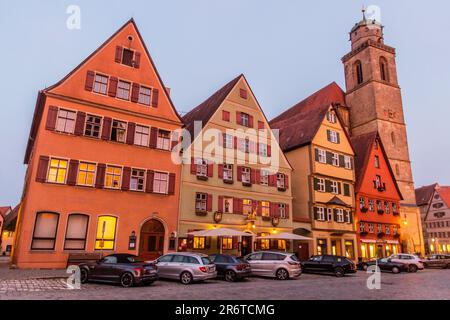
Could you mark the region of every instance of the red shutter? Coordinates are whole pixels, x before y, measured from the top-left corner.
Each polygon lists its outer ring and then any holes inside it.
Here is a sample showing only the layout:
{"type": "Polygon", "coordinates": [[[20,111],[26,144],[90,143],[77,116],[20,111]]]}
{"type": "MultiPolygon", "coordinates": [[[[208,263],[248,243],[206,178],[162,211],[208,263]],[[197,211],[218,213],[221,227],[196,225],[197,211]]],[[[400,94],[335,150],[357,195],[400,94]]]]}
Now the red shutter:
{"type": "Polygon", "coordinates": [[[284,176],[284,180],[285,188],[288,189],[289,187],[289,178],[288,174],[285,174],[284,176]]]}
{"type": "Polygon", "coordinates": [[[146,192],[148,193],[152,193],[153,191],[154,175],[154,171],[150,170],[147,170],[146,179],[146,192]]]}
{"type": "Polygon", "coordinates": [[[238,141],[237,137],[234,137],[233,140],[233,145],[234,149],[237,149],[238,145],[238,141]]]}
{"type": "Polygon", "coordinates": [[[105,173],[106,165],[101,163],[100,162],[97,166],[97,170],[96,177],[95,187],[100,189],[104,187],[105,173]]]}
{"type": "Polygon", "coordinates": [[[265,127],[264,122],[260,121],[258,121],[258,128],[259,130],[263,130],[265,127]]]}
{"type": "Polygon", "coordinates": [[[56,127],[56,123],[58,112],[58,107],[54,106],[49,106],[49,109],[47,115],[46,125],[46,129],[49,130],[54,131],[56,127]]]}
{"type": "Polygon", "coordinates": [[[86,113],[84,112],[78,111],[77,114],[75,127],[74,134],[78,136],[80,136],[84,134],[84,130],[86,117],[86,113]]]}
{"type": "Polygon", "coordinates": [[[253,126],[254,120],[252,119],[254,119],[253,116],[249,115],[249,127],[252,128],[253,128],[253,126]]]}
{"type": "Polygon", "coordinates": [[[238,111],[236,113],[236,122],[237,124],[241,124],[241,113],[242,112],[238,111]]]}
{"type": "Polygon", "coordinates": [[[233,198],[233,213],[235,214],[239,214],[243,211],[240,210],[240,199],[238,198],[233,198]]]}
{"type": "Polygon", "coordinates": [[[112,119],[108,117],[107,117],[103,118],[102,134],[101,138],[104,140],[109,140],[111,135],[111,129],[112,119]]]}
{"type": "Polygon", "coordinates": [[[212,204],[213,198],[212,194],[208,194],[207,197],[207,211],[210,212],[212,211],[212,204]]]}
{"type": "Polygon", "coordinates": [[[242,214],[243,214],[243,199],[239,199],[239,213],[242,214]]]}
{"type": "Polygon", "coordinates": [[[69,162],[69,166],[67,178],[67,184],[72,186],[76,185],[77,181],[78,168],[79,162],[78,160],[70,160],[69,162]]]}
{"type": "Polygon", "coordinates": [[[262,203],[263,202],[259,201],[257,203],[257,216],[262,216],[262,203]]]}
{"type": "Polygon", "coordinates": [[[258,168],[255,172],[255,182],[256,184],[260,184],[261,182],[261,170],[259,169],[258,168]]]}
{"type": "Polygon", "coordinates": [[[159,90],[157,89],[153,89],[152,92],[152,99],[151,103],[152,107],[157,107],[158,105],[159,94],[159,90]]]}
{"type": "Polygon", "coordinates": [[[285,204],[285,211],[286,219],[289,219],[290,215],[289,208],[289,204],[285,204]]]}
{"type": "Polygon", "coordinates": [[[212,163],[208,163],[207,169],[207,173],[208,177],[213,177],[214,164],[212,163]]]}
{"type": "Polygon", "coordinates": [[[256,182],[256,171],[255,169],[251,169],[250,174],[250,180],[251,184],[255,184],[256,182]]]}
{"type": "Polygon", "coordinates": [[[191,170],[191,174],[192,174],[196,175],[197,173],[197,166],[195,160],[195,159],[193,156],[191,159],[191,166],[190,164],[191,170]]]}
{"type": "Polygon", "coordinates": [[[118,84],[118,78],[116,77],[110,77],[109,84],[108,95],[111,97],[116,97],[118,84]]]}
{"type": "Polygon", "coordinates": [[[219,179],[223,179],[223,164],[218,164],[218,175],[219,179]]]}
{"type": "Polygon", "coordinates": [[[247,99],[247,90],[243,89],[240,89],[240,97],[244,99],[247,99]]]}
{"type": "Polygon", "coordinates": [[[136,51],[134,55],[134,67],[138,69],[140,66],[140,62],[141,56],[140,52],[138,52],[136,51]]]}
{"type": "Polygon", "coordinates": [[[130,122],[128,123],[127,134],[126,143],[130,145],[132,145],[134,144],[135,132],[136,128],[136,124],[132,122],[130,122]]]}
{"type": "Polygon", "coordinates": [[[269,145],[267,145],[267,156],[270,157],[271,157],[271,146],[269,145]]]}
{"type": "Polygon", "coordinates": [[[86,79],[85,84],[85,90],[90,91],[94,90],[93,89],[95,74],[95,73],[96,72],[88,70],[90,71],[87,71],[86,79]]]}
{"type": "Polygon", "coordinates": [[[122,62],[122,58],[123,48],[120,46],[116,46],[115,57],[115,62],[120,63],[122,62]]]}
{"type": "Polygon", "coordinates": [[[150,134],[150,142],[149,144],[150,148],[156,148],[157,146],[157,142],[158,128],[154,127],[151,127],[150,134]]]}
{"type": "Polygon", "coordinates": [[[230,115],[229,111],[227,111],[223,110],[222,113],[222,120],[225,121],[229,121],[230,119],[230,115]]]}
{"type": "Polygon", "coordinates": [[[168,194],[170,195],[174,195],[175,193],[176,176],[175,173],[170,173],[169,175],[169,179],[168,194]]]}
{"type": "Polygon", "coordinates": [[[241,182],[242,180],[242,168],[243,167],[239,166],[237,168],[237,181],[241,182]]]}
{"type": "Polygon", "coordinates": [[[124,191],[128,191],[130,186],[130,185],[131,167],[124,167],[123,169],[122,184],[121,189],[124,191]]]}
{"type": "Polygon", "coordinates": [[[224,206],[223,208],[224,203],[222,202],[224,202],[224,198],[223,196],[219,196],[218,199],[218,208],[219,212],[223,212],[224,210],[224,206]]]}
{"type": "Polygon", "coordinates": [[[131,100],[132,102],[137,103],[139,99],[139,97],[140,85],[137,83],[133,83],[132,88],[131,100]]]}
{"type": "Polygon", "coordinates": [[[47,156],[40,156],[39,159],[36,177],[36,181],[39,182],[43,183],[46,182],[47,176],[48,167],[49,163],[49,157],[47,156]]]}

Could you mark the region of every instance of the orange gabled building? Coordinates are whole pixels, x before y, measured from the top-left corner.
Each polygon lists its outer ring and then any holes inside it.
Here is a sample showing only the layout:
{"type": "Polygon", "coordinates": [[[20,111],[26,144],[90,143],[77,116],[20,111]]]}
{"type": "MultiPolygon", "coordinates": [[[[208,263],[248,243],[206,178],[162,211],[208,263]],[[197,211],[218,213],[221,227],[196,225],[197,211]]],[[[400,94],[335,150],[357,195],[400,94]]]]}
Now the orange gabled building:
{"type": "Polygon", "coordinates": [[[360,260],[364,261],[369,259],[385,257],[401,251],[400,242],[400,234],[401,220],[399,210],[400,201],[403,199],[390,165],[382,142],[378,132],[373,132],[352,137],[351,141],[356,153],[355,163],[356,177],[355,194],[356,192],[356,217],[355,221],[357,230],[357,237],[360,260]]]}
{"type": "Polygon", "coordinates": [[[78,253],[106,254],[114,252],[137,254],[148,260],[175,249],[178,219],[180,165],[172,163],[171,149],[174,131],[182,127],[182,122],[157,71],[134,21],[130,20],[76,68],[55,85],[39,92],[24,162],[28,165],[18,222],[12,263],[21,268],[54,268],[65,267],[70,254],[78,253]]]}

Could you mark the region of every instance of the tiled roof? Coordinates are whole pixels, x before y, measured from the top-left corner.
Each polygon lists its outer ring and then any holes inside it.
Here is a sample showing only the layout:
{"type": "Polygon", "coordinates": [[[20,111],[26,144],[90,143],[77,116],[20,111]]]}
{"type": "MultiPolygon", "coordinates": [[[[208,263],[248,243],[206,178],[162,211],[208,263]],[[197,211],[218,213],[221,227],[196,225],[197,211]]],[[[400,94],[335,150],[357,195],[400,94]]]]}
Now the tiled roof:
{"type": "Polygon", "coordinates": [[[437,185],[437,183],[431,185],[425,186],[415,189],[416,200],[416,204],[419,206],[427,205],[428,204],[433,193],[437,185]]]}
{"type": "Polygon", "coordinates": [[[7,215],[6,216],[4,222],[4,226],[5,230],[12,231],[14,231],[18,215],[18,213],[20,205],[18,205],[7,215]]]}
{"type": "Polygon", "coordinates": [[[448,207],[450,208],[450,186],[441,186],[438,191],[439,193],[439,194],[448,207]]]}
{"type": "Polygon", "coordinates": [[[7,213],[11,210],[11,207],[9,206],[2,206],[4,207],[0,207],[0,215],[3,217],[5,217],[7,213]]]}
{"type": "Polygon", "coordinates": [[[350,206],[347,204],[339,198],[336,196],[335,195],[332,199],[327,202],[328,205],[336,205],[348,207],[350,206]]]}
{"type": "Polygon", "coordinates": [[[202,103],[196,107],[184,116],[183,115],[182,120],[185,125],[186,129],[190,132],[192,141],[194,140],[194,121],[201,121],[203,128],[216,111],[243,75],[241,74],[217,91],[202,103]]]}
{"type": "Polygon", "coordinates": [[[317,132],[321,124],[330,105],[334,103],[342,105],[345,105],[345,94],[341,88],[334,82],[333,82],[310,96],[270,121],[271,128],[280,130],[279,134],[280,146],[285,152],[310,143],[317,132]]]}

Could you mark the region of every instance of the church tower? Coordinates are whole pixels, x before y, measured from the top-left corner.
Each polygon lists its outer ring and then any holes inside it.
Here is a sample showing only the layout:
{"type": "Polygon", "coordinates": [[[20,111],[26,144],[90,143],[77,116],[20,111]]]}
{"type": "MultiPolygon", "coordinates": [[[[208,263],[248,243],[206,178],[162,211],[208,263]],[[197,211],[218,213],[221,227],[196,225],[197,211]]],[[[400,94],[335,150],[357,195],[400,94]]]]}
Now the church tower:
{"type": "Polygon", "coordinates": [[[350,33],[351,51],[342,58],[345,72],[346,90],[346,103],[350,113],[349,122],[350,132],[353,137],[370,132],[378,131],[385,147],[388,157],[404,199],[401,206],[402,228],[403,233],[402,237],[404,249],[410,252],[423,252],[423,237],[421,231],[420,213],[416,205],[415,191],[409,155],[406,127],[403,110],[401,91],[398,83],[395,57],[396,53],[395,48],[389,46],[384,43],[383,27],[378,21],[367,19],[363,9],[363,19],[353,27],[350,33]]]}

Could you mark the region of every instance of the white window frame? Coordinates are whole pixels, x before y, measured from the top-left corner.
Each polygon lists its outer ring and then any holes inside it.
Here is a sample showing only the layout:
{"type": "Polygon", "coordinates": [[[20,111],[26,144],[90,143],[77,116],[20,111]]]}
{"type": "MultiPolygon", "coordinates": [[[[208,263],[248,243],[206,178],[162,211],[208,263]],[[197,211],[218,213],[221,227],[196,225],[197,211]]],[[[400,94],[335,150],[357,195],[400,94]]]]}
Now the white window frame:
{"type": "Polygon", "coordinates": [[[359,231],[361,232],[365,232],[365,223],[362,221],[360,221],[359,224],[359,231]]]}
{"type": "Polygon", "coordinates": [[[340,208],[335,209],[337,210],[337,222],[341,223],[345,222],[344,214],[344,210],[340,208]]]}
{"type": "Polygon", "coordinates": [[[267,186],[268,186],[269,178],[269,172],[266,170],[261,170],[260,173],[260,185],[267,186]]]}
{"type": "Polygon", "coordinates": [[[332,165],[338,167],[339,167],[339,154],[337,153],[332,153],[332,165]]]}
{"type": "Polygon", "coordinates": [[[234,140],[232,135],[228,134],[224,134],[224,139],[223,137],[224,141],[223,140],[224,144],[224,147],[228,149],[232,149],[233,147],[233,140],[234,140]]]}
{"type": "Polygon", "coordinates": [[[77,115],[76,111],[65,109],[60,108],[57,113],[57,118],[55,127],[55,131],[62,133],[73,134],[74,134],[77,115]],[[73,115],[73,120],[72,118],[73,115]]]}
{"type": "Polygon", "coordinates": [[[205,193],[196,193],[196,197],[195,206],[196,211],[202,212],[206,212],[207,210],[207,201],[208,195],[205,193]]]}
{"type": "Polygon", "coordinates": [[[127,101],[130,99],[131,89],[131,82],[123,80],[118,80],[116,98],[127,101]],[[128,89],[125,87],[128,86],[128,89]],[[121,86],[122,84],[122,88],[121,86]]]}
{"type": "Polygon", "coordinates": [[[269,156],[268,155],[267,149],[267,144],[263,143],[259,143],[259,155],[265,157],[269,156]]]}
{"type": "Polygon", "coordinates": [[[283,203],[279,203],[278,206],[279,215],[280,219],[286,219],[286,205],[283,203]]]}
{"type": "Polygon", "coordinates": [[[351,211],[349,210],[345,210],[345,222],[347,223],[351,223],[351,211]]]}
{"type": "Polygon", "coordinates": [[[157,139],[157,149],[164,150],[170,150],[171,146],[171,136],[170,138],[171,133],[169,130],[159,129],[158,128],[157,139]],[[168,133],[168,136],[164,136],[163,138],[162,134],[165,134],[168,133]]]}
{"type": "Polygon", "coordinates": [[[166,194],[168,193],[169,181],[169,174],[166,172],[157,172],[155,171],[154,173],[153,190],[154,193],[166,194]],[[157,179],[157,175],[160,175],[160,177],[165,177],[165,179],[157,179]],[[160,184],[160,188],[156,188],[158,182],[158,180],[160,184]],[[161,188],[162,183],[164,183],[165,181],[165,187],[163,188],[161,188]]]}
{"type": "Polygon", "coordinates": [[[335,195],[339,194],[339,183],[340,182],[331,180],[331,193],[335,194],[335,195]]]}
{"type": "Polygon", "coordinates": [[[247,167],[242,167],[242,174],[241,179],[243,183],[251,183],[251,169],[247,167]]]}
{"type": "Polygon", "coordinates": [[[360,205],[360,209],[361,209],[365,207],[365,197],[360,197],[359,201],[360,205]]]}
{"type": "Polygon", "coordinates": [[[351,161],[351,157],[346,155],[344,155],[344,160],[345,168],[348,169],[352,169],[351,161]]]}
{"type": "Polygon", "coordinates": [[[337,122],[336,115],[334,112],[330,111],[328,111],[327,114],[327,118],[328,122],[332,123],[336,123],[337,122]]]}
{"type": "Polygon", "coordinates": [[[285,188],[285,174],[283,173],[277,173],[277,188],[285,188]]]}
{"type": "Polygon", "coordinates": [[[337,144],[338,142],[338,132],[334,130],[330,130],[330,142],[335,143],[337,144]]]}
{"type": "Polygon", "coordinates": [[[196,175],[200,177],[207,177],[208,165],[207,161],[204,159],[196,159],[196,175]]]}
{"type": "Polygon", "coordinates": [[[241,112],[240,114],[241,118],[241,125],[248,127],[249,126],[249,122],[250,116],[249,114],[241,112]]]}
{"type": "Polygon", "coordinates": [[[325,208],[323,207],[317,207],[317,216],[319,221],[326,221],[325,212],[325,208]]]}
{"type": "Polygon", "coordinates": [[[326,190],[325,185],[325,179],[323,178],[318,178],[318,187],[319,187],[318,191],[323,192],[327,191],[326,190]]]}
{"type": "Polygon", "coordinates": [[[374,233],[374,224],[373,223],[369,223],[368,226],[369,233],[374,233]]]}
{"type": "Polygon", "coordinates": [[[326,164],[326,150],[320,149],[318,149],[318,158],[320,159],[318,159],[320,163],[322,163],[326,164]]]}
{"type": "Polygon", "coordinates": [[[386,235],[390,235],[391,234],[390,230],[390,226],[388,225],[386,225],[385,228],[385,233],[386,235]]]}
{"type": "Polygon", "coordinates": [[[150,136],[150,127],[142,125],[136,124],[135,130],[134,143],[135,145],[147,147],[149,146],[150,136]],[[142,141],[145,140],[142,138],[146,138],[146,143],[142,141]]]}
{"type": "Polygon", "coordinates": [[[146,106],[150,106],[151,104],[151,88],[143,86],[140,86],[139,91],[138,99],[138,103],[142,104],[146,106]],[[146,91],[148,90],[148,95],[147,92],[143,92],[146,91]]]}
{"type": "Polygon", "coordinates": [[[233,165],[231,164],[224,164],[223,167],[223,179],[226,180],[230,181],[233,180],[233,165]]]}
{"type": "Polygon", "coordinates": [[[130,178],[130,184],[129,189],[133,191],[144,192],[146,184],[145,183],[146,177],[146,173],[144,169],[134,168],[131,169],[130,178]],[[139,180],[142,179],[142,190],[139,190],[138,186],[140,185],[139,180]],[[133,180],[137,180],[136,185],[136,187],[133,187],[133,180]],[[141,177],[138,173],[140,172],[144,174],[141,177]],[[135,171],[136,173],[136,174],[134,173],[135,171]]]}
{"type": "Polygon", "coordinates": [[[375,203],[373,199],[369,199],[368,201],[369,211],[373,212],[375,209],[375,203]]]}

